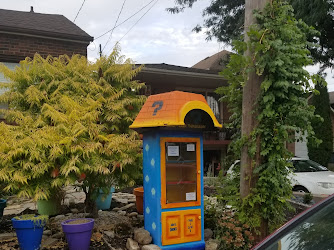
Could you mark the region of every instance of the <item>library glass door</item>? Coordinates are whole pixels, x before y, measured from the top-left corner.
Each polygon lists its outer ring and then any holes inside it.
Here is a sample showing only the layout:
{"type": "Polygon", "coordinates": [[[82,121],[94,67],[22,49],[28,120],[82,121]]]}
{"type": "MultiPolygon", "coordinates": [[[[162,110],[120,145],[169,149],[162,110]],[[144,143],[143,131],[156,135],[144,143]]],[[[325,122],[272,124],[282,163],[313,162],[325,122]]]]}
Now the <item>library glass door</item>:
{"type": "Polygon", "coordinates": [[[163,155],[165,156],[162,163],[162,195],[163,207],[168,208],[200,205],[200,152],[200,144],[198,138],[165,138],[163,141],[163,155]]]}

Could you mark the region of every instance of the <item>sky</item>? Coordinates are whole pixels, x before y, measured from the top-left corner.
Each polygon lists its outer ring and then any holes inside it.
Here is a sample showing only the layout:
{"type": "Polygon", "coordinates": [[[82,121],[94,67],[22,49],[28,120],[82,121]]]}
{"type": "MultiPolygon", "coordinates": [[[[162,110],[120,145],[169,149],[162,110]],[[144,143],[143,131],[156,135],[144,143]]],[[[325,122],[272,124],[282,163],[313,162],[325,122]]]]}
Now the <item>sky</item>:
{"type": "MultiPolygon", "coordinates": [[[[110,32],[106,35],[96,40],[88,46],[88,58],[93,61],[98,57],[99,43],[103,49],[103,54],[108,55],[112,50],[116,42],[120,40],[120,45],[122,54],[131,59],[136,63],[142,64],[157,63],[164,63],[190,67],[203,59],[216,53],[221,50],[225,49],[231,51],[230,47],[222,43],[218,43],[215,39],[207,42],[205,33],[196,33],[191,30],[203,21],[202,12],[205,7],[209,5],[210,0],[201,0],[195,3],[192,9],[186,9],[185,12],[178,14],[171,14],[165,9],[174,6],[174,0],[155,0],[132,18],[122,24],[121,23],[153,0],[56,0],[0,0],[0,8],[23,11],[30,11],[30,6],[34,6],[34,12],[52,14],[62,14],[70,20],[74,20],[81,6],[83,6],[75,21],[76,24],[90,35],[96,38],[103,34],[114,27],[116,22],[121,25],[113,30],[111,37],[110,32]]],[[[334,72],[327,70],[327,79],[329,91],[334,91],[334,72]]],[[[306,68],[312,73],[316,73],[318,69],[317,65],[306,68]]]]}

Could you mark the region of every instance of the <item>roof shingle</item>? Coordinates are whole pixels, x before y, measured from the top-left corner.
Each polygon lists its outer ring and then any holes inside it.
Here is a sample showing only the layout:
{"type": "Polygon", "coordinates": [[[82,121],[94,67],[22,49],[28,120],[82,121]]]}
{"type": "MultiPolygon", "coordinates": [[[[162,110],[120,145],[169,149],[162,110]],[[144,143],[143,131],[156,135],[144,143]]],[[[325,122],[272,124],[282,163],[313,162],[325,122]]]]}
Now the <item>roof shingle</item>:
{"type": "Polygon", "coordinates": [[[39,35],[53,37],[58,38],[62,38],[88,42],[93,40],[93,38],[80,28],[72,22],[62,15],[52,14],[44,14],[32,12],[26,12],[0,9],[0,31],[13,32],[28,34],[39,35]]]}

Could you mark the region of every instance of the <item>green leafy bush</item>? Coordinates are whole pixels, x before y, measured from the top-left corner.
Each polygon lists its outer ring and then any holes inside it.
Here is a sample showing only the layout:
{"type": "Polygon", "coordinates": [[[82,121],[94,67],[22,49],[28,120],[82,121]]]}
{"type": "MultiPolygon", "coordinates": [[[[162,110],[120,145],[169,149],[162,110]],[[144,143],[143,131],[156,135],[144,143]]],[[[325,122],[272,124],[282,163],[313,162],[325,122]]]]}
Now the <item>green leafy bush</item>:
{"type": "Polygon", "coordinates": [[[62,56],[55,58],[50,56],[45,59],[36,54],[34,58],[21,61],[19,66],[13,71],[0,64],[0,71],[10,80],[10,84],[2,84],[9,90],[0,97],[0,102],[9,102],[9,110],[1,110],[8,124],[0,123],[0,181],[6,182],[6,191],[17,191],[19,196],[31,197],[37,200],[50,198],[63,186],[80,182],[83,189],[87,195],[86,200],[88,206],[94,208],[94,195],[99,188],[107,188],[113,185],[135,185],[135,179],[139,179],[142,167],[141,140],[136,132],[129,130],[129,126],[133,121],[145,100],[145,96],[139,96],[138,91],[145,85],[131,79],[140,71],[141,67],[135,68],[131,61],[121,56],[117,47],[108,58],[102,57],[95,63],[89,63],[86,58],[78,55],[72,57],[62,56]]]}
{"type": "Polygon", "coordinates": [[[254,240],[253,236],[248,225],[243,223],[238,220],[236,215],[231,208],[231,206],[228,206],[219,201],[218,197],[205,197],[204,202],[204,222],[205,228],[210,228],[214,233],[214,237],[220,241],[219,249],[249,249],[252,247],[254,240]]]}

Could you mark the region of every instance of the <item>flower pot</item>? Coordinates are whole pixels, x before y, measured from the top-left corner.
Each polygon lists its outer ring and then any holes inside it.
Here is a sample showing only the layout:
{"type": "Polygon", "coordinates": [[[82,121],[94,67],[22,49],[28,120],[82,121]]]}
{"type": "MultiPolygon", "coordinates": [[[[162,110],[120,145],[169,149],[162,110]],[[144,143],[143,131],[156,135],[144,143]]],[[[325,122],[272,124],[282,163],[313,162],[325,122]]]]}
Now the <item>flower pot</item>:
{"type": "Polygon", "coordinates": [[[54,199],[49,199],[51,200],[38,200],[37,203],[38,213],[41,215],[55,215],[59,213],[60,209],[60,205],[58,201],[54,199]]]}
{"type": "Polygon", "coordinates": [[[43,232],[44,226],[44,222],[43,224],[41,220],[31,221],[33,220],[22,220],[14,218],[12,218],[13,229],[14,228],[15,229],[19,244],[20,249],[23,250],[35,250],[40,249],[43,232]]]}
{"type": "Polygon", "coordinates": [[[143,187],[137,187],[139,188],[135,188],[133,192],[136,197],[136,207],[137,211],[139,214],[143,214],[143,199],[144,191],[143,187]]]}
{"type": "Polygon", "coordinates": [[[0,199],[0,219],[3,215],[3,213],[5,206],[6,208],[6,200],[4,199],[0,199]]]}
{"type": "Polygon", "coordinates": [[[78,219],[75,219],[67,220],[61,223],[64,234],[65,233],[68,244],[70,250],[88,250],[90,245],[90,241],[92,233],[92,230],[94,226],[94,219],[88,218],[82,218],[78,219]]]}
{"type": "Polygon", "coordinates": [[[105,194],[102,189],[99,190],[99,194],[96,200],[96,203],[98,210],[106,210],[110,209],[112,197],[112,193],[116,190],[114,189],[116,188],[112,187],[111,186],[109,194],[105,194]]]}

